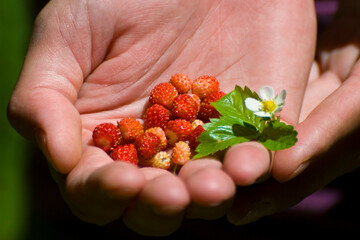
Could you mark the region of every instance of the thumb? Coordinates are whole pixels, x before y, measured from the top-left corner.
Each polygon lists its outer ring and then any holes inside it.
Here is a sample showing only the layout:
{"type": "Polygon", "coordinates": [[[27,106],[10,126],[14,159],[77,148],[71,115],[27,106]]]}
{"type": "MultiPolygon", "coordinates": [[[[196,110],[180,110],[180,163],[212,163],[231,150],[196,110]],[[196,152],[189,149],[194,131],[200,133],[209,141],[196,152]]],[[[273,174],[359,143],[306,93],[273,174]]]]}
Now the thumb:
{"type": "Polygon", "coordinates": [[[80,115],[74,105],[77,98],[77,94],[82,84],[84,75],[81,67],[66,41],[61,36],[58,30],[57,22],[52,19],[41,18],[39,17],[36,22],[34,32],[19,80],[13,93],[8,108],[8,118],[13,127],[24,137],[36,143],[43,151],[55,169],[61,173],[68,173],[76,165],[80,158],[82,153],[82,142],[81,137],[82,131],[80,115]]]}
{"type": "Polygon", "coordinates": [[[8,117],[10,122],[17,131],[22,135],[39,146],[55,169],[61,173],[67,173],[76,165],[80,158],[82,149],[81,136],[81,123],[79,114],[70,101],[61,94],[55,90],[43,88],[37,89],[24,89],[20,88],[15,91],[10,102],[8,110],[8,117]]]}

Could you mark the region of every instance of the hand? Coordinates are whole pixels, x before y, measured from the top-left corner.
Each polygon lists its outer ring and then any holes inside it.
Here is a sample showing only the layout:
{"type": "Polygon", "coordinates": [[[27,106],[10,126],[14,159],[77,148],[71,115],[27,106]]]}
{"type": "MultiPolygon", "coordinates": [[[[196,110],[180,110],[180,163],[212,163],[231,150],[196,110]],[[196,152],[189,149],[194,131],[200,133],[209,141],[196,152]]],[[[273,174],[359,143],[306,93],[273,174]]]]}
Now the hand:
{"type": "Polygon", "coordinates": [[[359,31],[356,26],[360,23],[359,13],[360,9],[356,1],[341,1],[340,8],[333,22],[319,39],[318,48],[318,61],[314,62],[305,95],[299,123],[296,127],[298,134],[298,143],[292,148],[275,153],[272,174],[275,179],[283,183],[272,181],[244,190],[240,190],[233,207],[229,212],[228,219],[235,224],[245,224],[256,220],[262,217],[282,210],[295,204],[308,195],[325,186],[338,177],[359,168],[360,164],[359,157],[360,152],[356,144],[359,137],[359,119],[360,109],[358,105],[360,99],[357,93],[360,88],[359,75],[360,71],[359,50],[359,31]]]}
{"type": "MultiPolygon", "coordinates": [[[[300,109],[299,103],[305,89],[305,81],[312,59],[314,38],[312,31],[314,19],[312,15],[312,1],[301,1],[262,3],[255,1],[182,1],[178,3],[149,1],[105,1],[100,4],[96,1],[54,1],[49,3],[38,17],[23,69],[9,106],[9,119],[19,133],[39,145],[48,159],[54,176],[65,199],[76,216],[86,221],[103,225],[122,217],[128,227],[144,235],[167,235],[179,227],[187,206],[191,204],[186,213],[187,217],[216,218],[225,213],[225,206],[235,193],[235,185],[230,177],[223,171],[220,163],[211,159],[190,162],[182,169],[178,177],[166,171],[146,168],[140,169],[126,163],[114,162],[103,152],[91,144],[91,132],[96,124],[106,121],[114,122],[125,116],[141,117],[151,88],[157,83],[167,81],[171,75],[177,72],[183,72],[194,78],[202,74],[210,74],[219,78],[222,89],[226,92],[232,90],[235,84],[257,88],[268,83],[277,88],[286,88],[289,93],[288,108],[287,122],[296,123],[300,109]]],[[[262,176],[266,171],[270,162],[268,156],[265,160],[266,169],[259,169],[255,175],[262,176]]]]}

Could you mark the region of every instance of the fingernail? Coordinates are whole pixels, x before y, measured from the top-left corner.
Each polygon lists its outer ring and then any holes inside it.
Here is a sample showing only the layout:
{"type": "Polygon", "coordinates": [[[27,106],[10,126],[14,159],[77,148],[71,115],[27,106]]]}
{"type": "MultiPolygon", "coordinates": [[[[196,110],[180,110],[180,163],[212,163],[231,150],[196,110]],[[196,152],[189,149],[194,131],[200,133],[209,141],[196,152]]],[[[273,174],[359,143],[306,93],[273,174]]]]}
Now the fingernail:
{"type": "Polygon", "coordinates": [[[39,147],[41,149],[47,159],[49,156],[49,152],[47,146],[47,142],[45,132],[41,129],[37,129],[36,132],[36,140],[39,147]]]}
{"type": "MultiPolygon", "coordinates": [[[[273,205],[271,202],[265,201],[261,201],[257,203],[256,203],[247,211],[243,217],[234,222],[235,225],[240,226],[238,225],[243,225],[254,222],[259,219],[263,217],[272,213],[273,211],[273,205]]],[[[238,218],[238,216],[233,216],[236,218],[238,218]]]]}
{"type": "Polygon", "coordinates": [[[48,162],[51,166],[53,168],[57,171],[59,170],[54,166],[52,160],[51,162],[51,158],[47,143],[47,140],[45,132],[41,129],[37,129],[39,130],[36,130],[36,139],[38,146],[41,150],[43,154],[48,161],[48,162]]]}
{"type": "Polygon", "coordinates": [[[288,178],[280,180],[279,182],[285,182],[290,180],[294,178],[304,171],[308,166],[310,163],[310,161],[305,161],[307,162],[304,162],[298,166],[298,167],[288,178]]]}

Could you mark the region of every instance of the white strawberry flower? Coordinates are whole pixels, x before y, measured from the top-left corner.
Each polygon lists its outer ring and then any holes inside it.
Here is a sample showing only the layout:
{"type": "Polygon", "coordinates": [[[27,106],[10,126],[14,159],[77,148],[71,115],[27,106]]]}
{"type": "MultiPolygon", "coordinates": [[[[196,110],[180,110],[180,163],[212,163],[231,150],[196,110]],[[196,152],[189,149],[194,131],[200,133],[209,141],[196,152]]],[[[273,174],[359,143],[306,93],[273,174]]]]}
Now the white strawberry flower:
{"type": "Polygon", "coordinates": [[[245,100],[245,104],[246,108],[253,112],[257,116],[265,118],[271,118],[275,115],[273,114],[280,112],[285,104],[286,92],[287,91],[283,90],[279,94],[275,95],[275,93],[274,89],[270,86],[265,86],[261,87],[259,92],[260,102],[258,99],[252,98],[246,98],[245,100]]]}

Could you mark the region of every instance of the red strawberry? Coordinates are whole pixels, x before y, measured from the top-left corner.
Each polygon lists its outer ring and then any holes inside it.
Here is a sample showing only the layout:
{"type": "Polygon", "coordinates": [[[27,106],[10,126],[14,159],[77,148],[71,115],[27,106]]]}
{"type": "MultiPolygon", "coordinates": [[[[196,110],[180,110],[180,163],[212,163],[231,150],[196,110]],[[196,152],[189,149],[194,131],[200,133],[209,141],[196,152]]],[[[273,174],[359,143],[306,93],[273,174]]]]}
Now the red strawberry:
{"type": "Polygon", "coordinates": [[[177,118],[181,118],[186,120],[191,121],[195,120],[200,107],[199,102],[196,101],[193,96],[191,96],[187,94],[180,94],[174,101],[172,111],[177,118]]]}
{"type": "Polygon", "coordinates": [[[113,124],[111,123],[101,123],[94,128],[92,135],[92,137],[94,145],[102,149],[107,152],[108,152],[117,147],[120,143],[122,138],[120,130],[113,124]]]}
{"type": "Polygon", "coordinates": [[[162,127],[163,128],[170,119],[170,111],[163,106],[159,104],[154,104],[147,109],[144,116],[144,122],[145,128],[160,127],[162,127]]]}
{"type": "Polygon", "coordinates": [[[190,79],[187,75],[183,74],[179,73],[181,74],[176,74],[171,77],[170,82],[177,90],[180,94],[183,94],[188,92],[191,88],[191,84],[192,84],[190,79]]]}
{"type": "Polygon", "coordinates": [[[165,132],[168,140],[168,144],[173,147],[175,143],[179,141],[186,141],[188,138],[193,129],[191,123],[188,121],[184,119],[176,119],[174,120],[170,120],[167,124],[165,128],[165,132]]]}
{"type": "Polygon", "coordinates": [[[159,137],[160,138],[160,142],[159,149],[162,150],[166,148],[167,146],[167,140],[166,135],[163,129],[159,127],[152,127],[154,128],[150,128],[145,131],[145,133],[149,132],[153,133],[159,137]]]}
{"type": "Polygon", "coordinates": [[[160,151],[159,147],[161,142],[160,138],[155,134],[150,132],[146,132],[137,137],[135,141],[135,145],[139,155],[145,159],[149,159],[153,157],[156,153],[160,151]]]}
{"type": "Polygon", "coordinates": [[[199,95],[193,94],[189,94],[187,95],[191,96],[198,106],[199,107],[198,110],[200,109],[200,105],[201,101],[199,97],[197,96],[199,95]]]}
{"type": "Polygon", "coordinates": [[[124,140],[127,142],[134,142],[137,137],[138,136],[144,133],[144,130],[142,124],[137,120],[135,118],[127,117],[128,118],[124,118],[119,122],[118,123],[118,127],[120,130],[124,140]]]}
{"type": "Polygon", "coordinates": [[[189,137],[189,144],[191,148],[195,150],[199,144],[198,138],[201,134],[201,133],[205,132],[205,130],[202,125],[198,125],[192,132],[189,137]]]}
{"type": "Polygon", "coordinates": [[[199,96],[200,99],[202,99],[212,93],[215,92],[219,91],[219,84],[218,80],[215,77],[211,76],[205,75],[196,79],[192,84],[192,93],[193,93],[199,96]]]}
{"type": "Polygon", "coordinates": [[[226,95],[224,92],[220,91],[212,93],[211,94],[204,98],[200,105],[200,109],[197,117],[204,121],[209,121],[210,118],[219,118],[220,114],[219,113],[214,107],[211,103],[211,102],[215,102],[219,100],[221,98],[226,95]]]}
{"type": "Polygon", "coordinates": [[[175,143],[171,156],[171,161],[176,165],[183,165],[190,160],[191,151],[190,147],[187,143],[183,141],[178,141],[180,142],[175,143]]]}
{"type": "Polygon", "coordinates": [[[141,161],[142,165],[143,166],[159,168],[164,169],[166,170],[170,168],[171,164],[170,156],[167,152],[163,151],[161,151],[157,153],[156,152],[155,156],[150,159],[141,161]]]}
{"type": "Polygon", "coordinates": [[[150,94],[150,102],[153,104],[159,104],[169,109],[171,109],[173,104],[174,99],[178,96],[178,92],[174,86],[172,84],[168,83],[160,83],[153,88],[150,94]]]}
{"type": "Polygon", "coordinates": [[[138,157],[136,149],[134,145],[132,144],[124,144],[126,145],[121,145],[114,149],[110,154],[111,158],[115,160],[116,161],[123,161],[128,162],[132,164],[137,165],[138,163],[138,157]]]}

